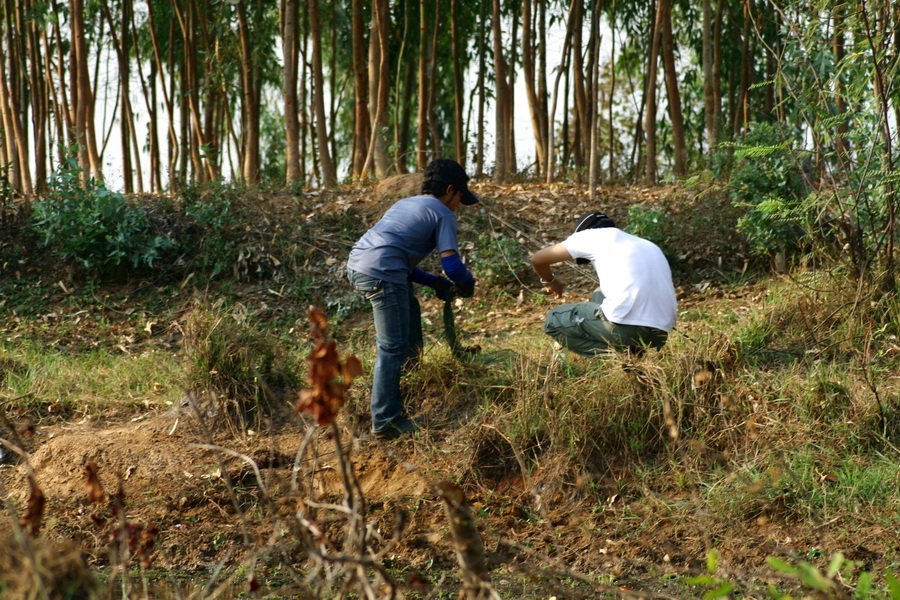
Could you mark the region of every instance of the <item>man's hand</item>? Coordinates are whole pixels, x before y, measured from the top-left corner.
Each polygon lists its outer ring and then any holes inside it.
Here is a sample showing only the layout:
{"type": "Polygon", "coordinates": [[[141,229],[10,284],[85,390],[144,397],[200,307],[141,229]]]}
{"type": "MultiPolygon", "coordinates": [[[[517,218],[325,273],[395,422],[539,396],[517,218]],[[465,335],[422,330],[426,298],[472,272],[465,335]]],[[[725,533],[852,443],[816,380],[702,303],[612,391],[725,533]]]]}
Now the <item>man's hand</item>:
{"type": "Polygon", "coordinates": [[[565,289],[565,284],[558,279],[554,278],[553,280],[548,283],[544,284],[544,289],[548,291],[549,293],[553,293],[556,298],[563,298],[565,289]]]}
{"type": "Polygon", "coordinates": [[[438,277],[433,285],[437,297],[442,300],[445,301],[452,299],[455,294],[455,285],[449,280],[442,277],[438,277]]]}

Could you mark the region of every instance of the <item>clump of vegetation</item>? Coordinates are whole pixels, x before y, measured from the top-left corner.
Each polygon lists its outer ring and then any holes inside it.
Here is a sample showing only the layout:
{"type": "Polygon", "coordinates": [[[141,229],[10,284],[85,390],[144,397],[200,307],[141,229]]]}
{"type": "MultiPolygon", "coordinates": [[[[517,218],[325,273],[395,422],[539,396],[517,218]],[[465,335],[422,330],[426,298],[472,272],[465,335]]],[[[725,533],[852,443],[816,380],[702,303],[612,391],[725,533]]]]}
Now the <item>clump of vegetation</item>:
{"type": "Polygon", "coordinates": [[[113,274],[127,268],[139,269],[152,267],[173,244],[166,236],[153,234],[147,216],[143,209],[128,202],[124,195],[109,191],[102,183],[92,179],[83,182],[80,169],[71,158],[51,179],[47,196],[33,203],[33,226],[43,239],[43,243],[62,259],[73,261],[95,274],[102,276],[113,274]]]}
{"type": "Polygon", "coordinates": [[[184,342],[184,355],[188,364],[187,377],[187,389],[196,395],[207,398],[207,412],[225,415],[227,424],[235,431],[245,431],[249,426],[259,427],[264,418],[272,416],[280,406],[276,401],[283,398],[285,392],[295,387],[297,382],[296,374],[285,365],[285,353],[268,335],[251,327],[245,315],[240,314],[237,306],[228,311],[220,303],[209,306],[197,305],[186,318],[184,342]]]}
{"type": "Polygon", "coordinates": [[[99,591],[99,585],[80,550],[70,544],[60,545],[39,539],[26,539],[27,533],[21,531],[20,534],[7,534],[1,542],[5,552],[0,553],[0,596],[14,598],[44,597],[49,598],[90,598],[99,591]]]}
{"type": "Polygon", "coordinates": [[[496,229],[496,222],[492,223],[480,214],[471,229],[478,232],[478,238],[473,242],[463,242],[462,250],[466,260],[479,282],[483,284],[499,286],[514,284],[530,271],[527,252],[522,239],[517,239],[501,231],[496,229]]]}
{"type": "Polygon", "coordinates": [[[807,194],[807,186],[804,181],[801,165],[793,149],[793,135],[785,128],[766,123],[755,123],[742,143],[734,146],[728,186],[732,201],[736,206],[746,208],[746,213],[738,221],[737,229],[748,241],[755,252],[762,255],[774,255],[778,253],[794,253],[803,236],[803,226],[806,221],[803,201],[807,194]]]}
{"type": "Polygon", "coordinates": [[[220,180],[216,180],[206,186],[190,185],[182,193],[183,211],[188,220],[184,243],[191,267],[207,272],[213,277],[231,270],[237,259],[238,243],[234,231],[237,221],[234,209],[235,202],[244,190],[238,185],[220,180]]]}
{"type": "Polygon", "coordinates": [[[648,208],[639,204],[633,204],[629,207],[627,224],[625,230],[633,234],[653,242],[664,249],[665,244],[671,224],[671,218],[665,211],[658,208],[648,208]]]}

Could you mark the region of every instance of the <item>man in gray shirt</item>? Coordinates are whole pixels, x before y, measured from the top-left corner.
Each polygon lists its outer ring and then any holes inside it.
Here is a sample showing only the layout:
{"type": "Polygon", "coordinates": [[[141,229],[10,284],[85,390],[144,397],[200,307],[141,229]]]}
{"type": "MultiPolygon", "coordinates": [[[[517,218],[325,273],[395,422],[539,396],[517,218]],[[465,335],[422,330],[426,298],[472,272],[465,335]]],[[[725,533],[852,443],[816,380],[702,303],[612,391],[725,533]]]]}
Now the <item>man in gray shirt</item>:
{"type": "Polygon", "coordinates": [[[372,432],[378,439],[389,439],[418,430],[418,426],[406,413],[400,390],[400,378],[405,361],[418,356],[423,346],[420,308],[412,283],[432,286],[440,298],[445,299],[451,294],[470,298],[474,293],[475,280],[459,258],[455,210],[461,205],[473,205],[479,200],[467,187],[469,177],[457,162],[447,159],[436,159],[425,168],[421,195],[400,200],[390,207],[378,222],[361,237],[352,248],[347,264],[348,276],[355,289],[363,294],[372,305],[376,336],[376,355],[371,396],[372,432]],[[449,279],[420,270],[416,265],[435,249],[440,254],[442,267],[449,279]]]}

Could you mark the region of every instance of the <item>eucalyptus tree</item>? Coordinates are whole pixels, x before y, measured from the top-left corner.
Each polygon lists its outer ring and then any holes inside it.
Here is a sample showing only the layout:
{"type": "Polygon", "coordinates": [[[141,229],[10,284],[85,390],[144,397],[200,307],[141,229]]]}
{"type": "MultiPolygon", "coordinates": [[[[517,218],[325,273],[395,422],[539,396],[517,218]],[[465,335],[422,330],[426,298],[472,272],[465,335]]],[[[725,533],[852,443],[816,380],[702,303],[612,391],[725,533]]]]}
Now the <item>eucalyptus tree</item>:
{"type": "Polygon", "coordinates": [[[308,0],[308,6],[310,25],[310,36],[312,44],[312,62],[314,85],[313,99],[316,125],[316,138],[322,177],[321,183],[328,187],[333,187],[337,185],[337,171],[328,145],[328,128],[325,109],[325,100],[324,79],[322,59],[322,35],[320,23],[319,0],[308,0]]]}
{"type": "Polygon", "coordinates": [[[281,0],[280,10],[281,18],[280,22],[282,43],[282,53],[284,62],[283,71],[283,87],[286,148],[285,153],[285,176],[287,184],[293,184],[302,181],[303,175],[300,169],[300,127],[299,112],[301,108],[299,102],[298,84],[299,64],[299,8],[297,0],[281,0]]]}

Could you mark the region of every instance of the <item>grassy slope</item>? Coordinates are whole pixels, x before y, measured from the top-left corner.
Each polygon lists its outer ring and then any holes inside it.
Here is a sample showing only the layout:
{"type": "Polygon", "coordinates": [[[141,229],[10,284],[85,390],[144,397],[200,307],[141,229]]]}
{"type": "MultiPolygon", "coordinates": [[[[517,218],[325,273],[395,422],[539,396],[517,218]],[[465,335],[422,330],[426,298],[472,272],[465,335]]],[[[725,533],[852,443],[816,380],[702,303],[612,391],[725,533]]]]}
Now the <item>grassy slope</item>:
{"type": "MultiPolygon", "coordinates": [[[[608,565],[625,582],[644,566],[677,572],[702,572],[708,551],[721,552],[725,578],[750,587],[768,555],[825,566],[836,551],[850,558],[844,576],[852,583],[861,570],[898,571],[897,523],[900,512],[900,395],[897,388],[898,302],[859,292],[838,274],[818,270],[774,278],[747,266],[735,247],[727,214],[717,222],[697,200],[674,190],[641,194],[622,190],[606,199],[607,210],[622,221],[630,202],[651,202],[678,217],[666,242],[677,275],[681,305],[679,329],[663,352],[635,361],[622,356],[590,361],[555,351],[539,329],[548,303],[523,261],[527,253],[562,237],[581,206],[582,189],[535,186],[510,190],[484,188],[485,207],[462,216],[463,249],[481,283],[477,298],[456,308],[464,342],[480,344],[483,353],[470,362],[455,361],[442,341],[439,304],[425,293],[427,348],[421,367],[407,377],[408,405],[431,429],[413,448],[439,477],[452,476],[477,502],[486,532],[507,539],[515,529],[527,530],[527,545],[598,576],[606,549],[626,562],[608,565]],[[540,529],[592,543],[581,552],[534,532],[540,529]]],[[[307,350],[305,306],[317,303],[332,316],[342,352],[357,355],[368,368],[373,360],[371,333],[365,310],[343,282],[340,265],[348,246],[378,210],[358,203],[363,194],[352,190],[331,203],[315,197],[281,199],[262,225],[251,217],[264,206],[245,206],[246,235],[235,235],[243,281],[194,275],[100,284],[52,267],[45,254],[23,257],[10,245],[2,285],[4,336],[0,346],[7,413],[41,423],[91,416],[114,419],[176,402],[189,382],[200,383],[222,358],[203,356],[202,334],[190,333],[199,313],[240,330],[245,340],[265,338],[292,381],[302,378],[307,350]],[[278,257],[275,273],[255,280],[247,255],[278,257]]],[[[359,432],[366,431],[368,376],[356,381],[342,422],[359,432]]],[[[574,269],[563,271],[575,297],[589,293],[590,274],[574,269]]]]}

